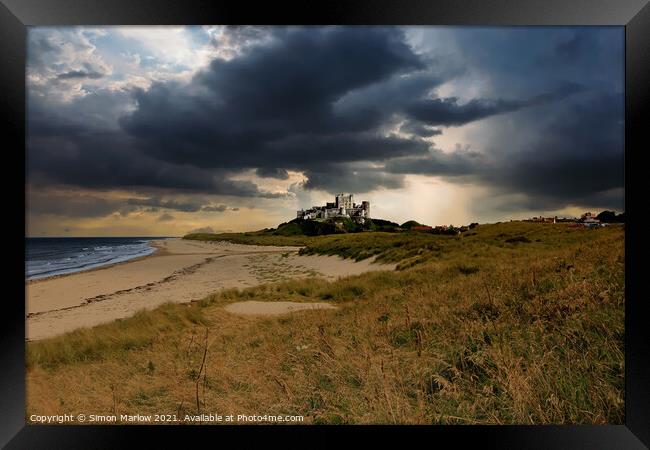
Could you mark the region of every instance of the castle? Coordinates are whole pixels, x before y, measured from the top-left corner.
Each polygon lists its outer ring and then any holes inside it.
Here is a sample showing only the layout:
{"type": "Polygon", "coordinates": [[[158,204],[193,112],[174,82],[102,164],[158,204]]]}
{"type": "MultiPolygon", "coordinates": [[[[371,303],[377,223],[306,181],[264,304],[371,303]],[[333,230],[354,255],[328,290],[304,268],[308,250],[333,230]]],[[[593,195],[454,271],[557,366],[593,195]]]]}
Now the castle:
{"type": "Polygon", "coordinates": [[[339,217],[347,217],[359,223],[363,224],[365,220],[370,218],[370,202],[364,201],[360,204],[354,204],[352,194],[338,194],[335,198],[335,202],[329,202],[324,206],[314,206],[310,209],[297,211],[297,218],[308,219],[323,219],[339,217]]]}

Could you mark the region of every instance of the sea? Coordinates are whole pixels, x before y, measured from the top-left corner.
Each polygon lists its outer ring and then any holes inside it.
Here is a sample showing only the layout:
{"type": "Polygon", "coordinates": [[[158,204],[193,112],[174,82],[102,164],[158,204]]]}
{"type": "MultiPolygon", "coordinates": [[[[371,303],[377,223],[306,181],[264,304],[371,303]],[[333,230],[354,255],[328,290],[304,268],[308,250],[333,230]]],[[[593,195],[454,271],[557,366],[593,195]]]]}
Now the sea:
{"type": "Polygon", "coordinates": [[[165,237],[26,237],[26,279],[37,279],[57,275],[73,273],[121,262],[151,254],[157,250],[148,243],[153,240],[168,239],[165,237]]]}

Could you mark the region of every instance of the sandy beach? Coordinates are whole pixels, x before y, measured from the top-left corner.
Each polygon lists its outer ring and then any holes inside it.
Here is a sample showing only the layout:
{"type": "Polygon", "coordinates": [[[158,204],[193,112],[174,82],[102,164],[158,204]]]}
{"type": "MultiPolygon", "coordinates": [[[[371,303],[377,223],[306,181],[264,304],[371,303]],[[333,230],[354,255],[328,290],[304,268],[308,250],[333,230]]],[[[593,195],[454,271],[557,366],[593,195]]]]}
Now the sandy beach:
{"type": "Polygon", "coordinates": [[[151,242],[158,250],[152,255],[123,263],[73,274],[26,282],[26,340],[36,340],[58,335],[77,328],[92,326],[130,316],[142,309],[151,309],[168,302],[189,302],[200,299],[223,288],[242,288],[292,278],[314,276],[331,279],[373,270],[393,270],[393,265],[374,264],[369,260],[357,262],[332,256],[298,256],[299,247],[277,247],[233,244],[225,242],[206,242],[171,239],[151,242]]]}

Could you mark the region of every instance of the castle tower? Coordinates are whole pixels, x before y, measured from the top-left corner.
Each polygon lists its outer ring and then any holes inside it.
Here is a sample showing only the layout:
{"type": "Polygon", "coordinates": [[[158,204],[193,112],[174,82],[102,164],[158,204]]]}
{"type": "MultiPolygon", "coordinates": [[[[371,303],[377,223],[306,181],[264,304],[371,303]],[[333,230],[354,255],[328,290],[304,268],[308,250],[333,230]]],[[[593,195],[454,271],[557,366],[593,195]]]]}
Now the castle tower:
{"type": "Polygon", "coordinates": [[[365,213],[365,217],[369,218],[370,216],[370,203],[367,201],[362,201],[362,208],[365,213]]]}
{"type": "Polygon", "coordinates": [[[353,208],[353,195],[351,194],[338,194],[336,197],[336,207],[340,209],[340,208],[351,209],[353,208]]]}

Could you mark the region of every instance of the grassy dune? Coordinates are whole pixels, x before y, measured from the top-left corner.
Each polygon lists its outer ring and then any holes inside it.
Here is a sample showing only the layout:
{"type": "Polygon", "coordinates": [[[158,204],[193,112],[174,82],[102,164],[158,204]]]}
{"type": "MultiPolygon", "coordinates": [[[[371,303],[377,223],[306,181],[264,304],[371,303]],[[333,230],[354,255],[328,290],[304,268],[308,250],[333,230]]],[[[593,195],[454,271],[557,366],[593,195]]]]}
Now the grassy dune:
{"type": "Polygon", "coordinates": [[[208,241],[227,241],[239,244],[268,245],[273,246],[303,246],[310,242],[313,238],[306,236],[289,236],[275,235],[258,231],[259,232],[235,233],[222,233],[218,234],[200,233],[195,233],[184,236],[185,239],[208,241]]]}
{"type": "MultiPolygon", "coordinates": [[[[168,305],[117,322],[27,344],[27,415],[79,412],[134,414],[217,412],[223,414],[302,414],[307,423],[420,423],[427,424],[624,423],[624,230],[619,226],[590,230],[566,226],[515,222],[481,226],[459,237],[411,233],[366,233],[315,237],[257,236],[261,239],[292,238],[304,254],[335,254],[358,259],[374,256],[383,261],[399,262],[398,270],[374,272],[330,282],[316,279],[296,280],[221,292],[190,305],[168,305]],[[222,308],[228,302],[247,300],[331,301],[340,306],[337,310],[306,311],[274,318],[246,318],[229,315],[222,308]]],[[[232,235],[235,242],[260,244],[254,235],[232,235]]]]}

